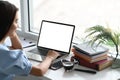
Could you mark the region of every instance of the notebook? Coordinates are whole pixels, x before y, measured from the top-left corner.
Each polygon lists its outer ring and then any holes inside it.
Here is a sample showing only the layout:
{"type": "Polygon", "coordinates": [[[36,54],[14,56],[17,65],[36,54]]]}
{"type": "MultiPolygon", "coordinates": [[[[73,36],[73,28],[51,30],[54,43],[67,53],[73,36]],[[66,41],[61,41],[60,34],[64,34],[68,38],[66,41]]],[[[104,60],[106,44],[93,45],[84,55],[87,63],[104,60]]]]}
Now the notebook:
{"type": "Polygon", "coordinates": [[[57,22],[45,20],[42,20],[40,29],[39,34],[39,35],[36,48],[33,49],[28,52],[32,52],[32,53],[41,55],[42,59],[44,59],[44,58],[47,54],[49,50],[54,50],[60,53],[60,57],[62,57],[68,55],[69,55],[71,47],[74,34],[75,26],[75,25],[68,24],[57,22]]]}

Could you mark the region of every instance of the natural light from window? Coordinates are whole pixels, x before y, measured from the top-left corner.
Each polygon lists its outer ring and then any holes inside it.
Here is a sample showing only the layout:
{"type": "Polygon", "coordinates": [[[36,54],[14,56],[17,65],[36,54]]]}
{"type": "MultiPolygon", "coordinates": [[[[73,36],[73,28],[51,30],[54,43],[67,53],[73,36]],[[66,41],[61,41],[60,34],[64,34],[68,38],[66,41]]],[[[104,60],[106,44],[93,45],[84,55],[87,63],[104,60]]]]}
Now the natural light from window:
{"type": "Polygon", "coordinates": [[[40,0],[36,1],[32,0],[33,6],[33,12],[32,10],[33,16],[32,14],[33,20],[32,19],[33,23],[32,28],[31,30],[34,32],[39,32],[39,31],[41,20],[45,19],[46,20],[50,20],[60,22],[71,24],[74,24],[76,27],[76,32],[75,30],[76,35],[85,37],[83,36],[85,35],[81,35],[87,27],[89,27],[94,26],[99,24],[104,26],[108,25],[114,29],[118,29],[120,25],[120,4],[119,6],[120,0],[40,0]]]}

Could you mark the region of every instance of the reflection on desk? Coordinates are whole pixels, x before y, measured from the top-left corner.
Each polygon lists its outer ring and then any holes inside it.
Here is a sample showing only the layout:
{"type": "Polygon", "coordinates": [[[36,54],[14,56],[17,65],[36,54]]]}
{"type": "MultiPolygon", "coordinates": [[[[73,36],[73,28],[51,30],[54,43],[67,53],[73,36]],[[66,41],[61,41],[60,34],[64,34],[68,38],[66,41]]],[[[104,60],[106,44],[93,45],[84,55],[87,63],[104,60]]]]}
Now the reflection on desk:
{"type": "MultiPolygon", "coordinates": [[[[97,74],[93,74],[82,72],[74,71],[70,72],[66,72],[65,73],[64,68],[58,69],[60,70],[52,71],[54,70],[50,70],[44,75],[47,77],[52,79],[53,80],[118,80],[120,77],[120,69],[111,69],[110,67],[108,68],[107,68],[101,71],[98,71],[97,74]]],[[[77,66],[77,68],[84,69],[89,69],[81,66],[77,66]]]]}

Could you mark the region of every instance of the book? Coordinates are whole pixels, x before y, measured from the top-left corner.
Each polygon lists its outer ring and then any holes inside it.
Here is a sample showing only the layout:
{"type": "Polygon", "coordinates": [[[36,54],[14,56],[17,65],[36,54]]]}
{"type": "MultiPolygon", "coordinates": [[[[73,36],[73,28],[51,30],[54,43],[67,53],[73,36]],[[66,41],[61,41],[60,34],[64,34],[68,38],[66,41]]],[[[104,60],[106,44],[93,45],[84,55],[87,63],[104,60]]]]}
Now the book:
{"type": "Polygon", "coordinates": [[[73,54],[81,59],[82,59],[90,63],[96,62],[104,59],[107,59],[108,55],[107,56],[107,52],[103,53],[104,54],[97,55],[92,57],[79,52],[75,50],[74,49],[73,54]]]}
{"type": "Polygon", "coordinates": [[[84,56],[91,59],[97,58],[105,55],[109,53],[108,52],[104,52],[100,54],[96,55],[90,56],[78,51],[75,49],[73,51],[74,53],[78,53],[79,55],[84,56]]]}
{"type": "Polygon", "coordinates": [[[100,71],[112,65],[113,59],[111,57],[107,57],[107,59],[101,60],[97,62],[91,63],[88,62],[82,59],[78,59],[80,58],[77,56],[72,56],[79,61],[79,65],[87,67],[93,69],[100,71]]]}
{"type": "Polygon", "coordinates": [[[78,51],[89,56],[92,56],[104,53],[104,52],[108,52],[109,50],[109,49],[101,45],[97,46],[95,43],[92,47],[88,42],[86,42],[81,44],[75,45],[72,46],[78,51]]]}

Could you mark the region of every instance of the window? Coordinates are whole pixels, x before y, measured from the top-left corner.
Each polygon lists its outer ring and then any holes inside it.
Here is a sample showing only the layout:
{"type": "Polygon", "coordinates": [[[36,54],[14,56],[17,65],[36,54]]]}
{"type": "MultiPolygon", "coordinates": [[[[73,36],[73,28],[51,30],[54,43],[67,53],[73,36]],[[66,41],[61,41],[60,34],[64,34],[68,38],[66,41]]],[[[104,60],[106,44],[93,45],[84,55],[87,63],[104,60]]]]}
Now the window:
{"type": "Polygon", "coordinates": [[[30,0],[28,1],[32,1],[30,5],[33,5],[30,8],[32,13],[31,14],[31,18],[29,19],[33,19],[31,21],[30,31],[39,33],[39,31],[41,20],[46,19],[44,20],[49,20],[61,22],[72,24],[74,24],[76,27],[75,35],[77,35],[81,37],[83,37],[85,36],[80,34],[83,34],[85,29],[92,26],[99,25],[97,24],[105,26],[108,25],[112,28],[118,29],[120,25],[120,4],[119,6],[120,0],[40,0],[36,1],[34,0],[30,0]]]}
{"type": "MultiPolygon", "coordinates": [[[[18,24],[19,22],[19,27],[17,31],[17,32],[19,35],[24,37],[27,38],[35,40],[37,40],[38,33],[37,35],[32,33],[33,32],[30,32],[29,22],[30,24],[29,20],[30,22],[28,15],[29,17],[28,11],[29,13],[29,7],[28,9],[29,4],[29,0],[5,0],[8,1],[11,3],[12,3],[19,8],[19,19],[18,24]]],[[[32,10],[32,9],[31,8],[31,10],[32,10]]]]}
{"type": "Polygon", "coordinates": [[[86,28],[100,24],[99,25],[107,26],[105,25],[109,25],[112,29],[114,29],[118,30],[120,25],[120,4],[119,6],[120,0],[36,0],[7,0],[13,3],[17,6],[19,7],[21,15],[20,19],[21,19],[20,23],[21,27],[21,29],[20,33],[22,33],[21,35],[27,36],[31,38],[32,34],[33,35],[33,39],[38,36],[40,25],[42,20],[48,20],[53,21],[66,23],[70,24],[74,24],[76,26],[75,35],[81,38],[85,36],[80,34],[85,34],[84,32],[86,28]],[[37,35],[33,34],[36,33],[37,33],[37,35]]]}

